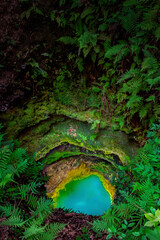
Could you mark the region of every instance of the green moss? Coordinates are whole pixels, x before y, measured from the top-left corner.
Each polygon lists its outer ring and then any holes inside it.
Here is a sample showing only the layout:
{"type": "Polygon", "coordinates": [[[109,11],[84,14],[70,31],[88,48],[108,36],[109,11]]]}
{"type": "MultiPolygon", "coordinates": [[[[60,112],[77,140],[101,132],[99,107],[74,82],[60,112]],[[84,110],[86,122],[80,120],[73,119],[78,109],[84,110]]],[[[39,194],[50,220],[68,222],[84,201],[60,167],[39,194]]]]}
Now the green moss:
{"type": "Polygon", "coordinates": [[[18,137],[21,143],[22,147],[28,148],[28,152],[37,152],[37,159],[44,157],[48,152],[64,143],[72,144],[76,146],[83,147],[93,152],[102,150],[104,159],[107,159],[109,154],[116,154],[121,159],[122,163],[126,163],[126,156],[132,156],[135,152],[135,146],[129,142],[127,135],[119,131],[115,131],[105,127],[109,125],[109,120],[106,118],[102,118],[98,112],[92,110],[84,111],[79,111],[73,107],[69,107],[59,104],[55,101],[53,96],[49,96],[48,98],[40,102],[32,101],[23,108],[25,109],[17,109],[5,115],[3,119],[9,119],[9,115],[11,120],[7,124],[7,138],[13,138],[18,137]],[[94,129],[96,126],[96,133],[94,129]]]}
{"type": "Polygon", "coordinates": [[[108,160],[108,155],[113,154],[118,155],[123,164],[127,163],[126,156],[132,156],[136,150],[135,146],[129,143],[128,138],[124,133],[120,132],[116,132],[110,129],[105,130],[101,130],[95,140],[91,140],[91,135],[93,132],[93,130],[90,130],[91,125],[81,122],[73,120],[67,120],[62,122],[61,122],[52,127],[51,131],[43,137],[41,139],[39,142],[39,147],[40,149],[37,154],[37,160],[45,156],[48,152],[56,147],[61,145],[64,143],[68,143],[77,146],[86,148],[88,150],[95,152],[95,156],[96,155],[100,157],[100,154],[97,154],[96,151],[100,151],[104,153],[101,157],[108,160]]]}

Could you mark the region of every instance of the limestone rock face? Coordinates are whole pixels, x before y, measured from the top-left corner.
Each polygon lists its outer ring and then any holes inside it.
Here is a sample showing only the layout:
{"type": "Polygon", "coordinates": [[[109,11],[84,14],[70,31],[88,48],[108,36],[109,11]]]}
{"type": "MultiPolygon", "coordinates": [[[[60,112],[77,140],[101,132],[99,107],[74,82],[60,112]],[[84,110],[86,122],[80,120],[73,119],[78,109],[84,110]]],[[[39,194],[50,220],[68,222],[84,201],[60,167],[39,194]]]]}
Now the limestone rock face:
{"type": "Polygon", "coordinates": [[[85,165],[88,167],[92,164],[94,163],[90,161],[83,158],[81,158],[71,157],[66,160],[62,160],[54,163],[48,166],[44,169],[45,174],[49,176],[50,177],[49,180],[45,186],[47,191],[47,193],[52,193],[57,187],[67,176],[70,171],[77,168],[78,167],[83,163],[85,162],[85,165]]]}

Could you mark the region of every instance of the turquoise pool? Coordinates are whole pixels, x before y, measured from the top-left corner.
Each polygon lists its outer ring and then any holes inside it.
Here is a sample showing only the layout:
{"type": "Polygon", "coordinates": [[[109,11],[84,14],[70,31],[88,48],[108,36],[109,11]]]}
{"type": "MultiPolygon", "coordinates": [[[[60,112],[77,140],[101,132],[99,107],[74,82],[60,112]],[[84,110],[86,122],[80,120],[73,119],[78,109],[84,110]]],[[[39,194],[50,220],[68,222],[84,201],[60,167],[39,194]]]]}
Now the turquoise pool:
{"type": "Polygon", "coordinates": [[[103,185],[98,176],[94,175],[89,175],[91,176],[78,180],[73,180],[67,184],[66,185],[64,189],[59,191],[59,195],[57,199],[57,208],[60,208],[73,209],[74,212],[81,213],[79,212],[89,215],[101,215],[111,207],[111,201],[110,194],[104,189],[103,185]]]}

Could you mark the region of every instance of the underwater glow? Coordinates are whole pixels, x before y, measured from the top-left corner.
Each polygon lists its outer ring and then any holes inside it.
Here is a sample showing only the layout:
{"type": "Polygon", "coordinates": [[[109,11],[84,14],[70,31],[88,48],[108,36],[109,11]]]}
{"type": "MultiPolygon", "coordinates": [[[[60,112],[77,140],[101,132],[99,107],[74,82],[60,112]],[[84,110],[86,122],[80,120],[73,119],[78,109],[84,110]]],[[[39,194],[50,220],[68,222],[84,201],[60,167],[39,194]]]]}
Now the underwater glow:
{"type": "Polygon", "coordinates": [[[73,209],[74,212],[79,212],[84,213],[90,215],[101,215],[110,208],[112,202],[114,198],[115,189],[108,180],[104,178],[101,174],[95,171],[91,171],[86,165],[82,163],[78,168],[74,169],[69,172],[67,177],[61,182],[53,193],[47,193],[48,196],[54,199],[54,205],[53,203],[54,208],[68,208],[73,209]]]}
{"type": "Polygon", "coordinates": [[[101,215],[110,208],[111,204],[111,199],[109,194],[104,188],[101,182],[98,177],[94,175],[91,175],[88,177],[80,180],[72,181],[65,186],[65,189],[61,190],[60,191],[59,197],[57,199],[57,208],[63,208],[71,209],[71,207],[74,212],[79,212],[90,215],[101,215]]]}

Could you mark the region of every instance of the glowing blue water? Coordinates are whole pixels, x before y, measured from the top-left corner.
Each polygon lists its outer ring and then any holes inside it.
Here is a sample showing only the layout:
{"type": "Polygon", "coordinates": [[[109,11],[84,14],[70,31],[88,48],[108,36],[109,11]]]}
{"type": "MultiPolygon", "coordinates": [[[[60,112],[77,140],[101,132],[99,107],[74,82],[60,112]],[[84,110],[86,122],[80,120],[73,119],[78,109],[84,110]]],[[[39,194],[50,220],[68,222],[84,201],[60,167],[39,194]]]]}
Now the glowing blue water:
{"type": "Polygon", "coordinates": [[[111,204],[111,201],[109,193],[105,190],[102,183],[96,175],[90,175],[89,177],[79,180],[69,182],[71,183],[66,184],[65,189],[61,190],[60,190],[58,199],[57,200],[57,208],[62,208],[73,209],[74,212],[79,212],[90,215],[101,215],[110,208],[111,204]]]}

